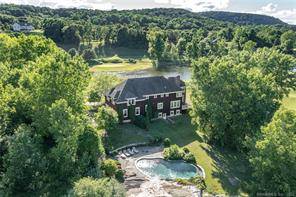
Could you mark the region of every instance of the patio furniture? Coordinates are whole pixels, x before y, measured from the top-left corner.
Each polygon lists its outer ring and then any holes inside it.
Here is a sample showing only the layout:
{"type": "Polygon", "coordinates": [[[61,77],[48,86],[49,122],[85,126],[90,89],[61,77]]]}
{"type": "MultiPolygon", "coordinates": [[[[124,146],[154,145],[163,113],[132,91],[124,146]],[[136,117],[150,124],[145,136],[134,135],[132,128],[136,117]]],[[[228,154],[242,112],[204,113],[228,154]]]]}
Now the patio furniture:
{"type": "Polygon", "coordinates": [[[130,155],[133,155],[135,153],[131,150],[133,149],[128,148],[127,150],[130,155]]]}
{"type": "Polygon", "coordinates": [[[140,152],[135,148],[137,147],[132,147],[133,152],[138,153],[140,152]]]}
{"type": "Polygon", "coordinates": [[[128,152],[127,150],[123,150],[124,155],[127,157],[131,156],[128,152]]]}

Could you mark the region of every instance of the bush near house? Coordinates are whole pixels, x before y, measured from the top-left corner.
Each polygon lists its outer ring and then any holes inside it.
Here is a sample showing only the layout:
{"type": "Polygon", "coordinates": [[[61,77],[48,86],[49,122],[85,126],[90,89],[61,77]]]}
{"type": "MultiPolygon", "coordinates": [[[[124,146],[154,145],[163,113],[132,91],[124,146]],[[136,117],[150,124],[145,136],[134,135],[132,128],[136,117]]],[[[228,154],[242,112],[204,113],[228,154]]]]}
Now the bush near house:
{"type": "MultiPolygon", "coordinates": [[[[179,147],[179,146],[175,144],[170,146],[169,147],[164,149],[163,154],[165,159],[168,160],[183,160],[187,162],[195,164],[196,162],[196,160],[193,154],[187,149],[185,149],[185,150],[179,147]]],[[[167,137],[166,139],[168,139],[167,137]]]]}

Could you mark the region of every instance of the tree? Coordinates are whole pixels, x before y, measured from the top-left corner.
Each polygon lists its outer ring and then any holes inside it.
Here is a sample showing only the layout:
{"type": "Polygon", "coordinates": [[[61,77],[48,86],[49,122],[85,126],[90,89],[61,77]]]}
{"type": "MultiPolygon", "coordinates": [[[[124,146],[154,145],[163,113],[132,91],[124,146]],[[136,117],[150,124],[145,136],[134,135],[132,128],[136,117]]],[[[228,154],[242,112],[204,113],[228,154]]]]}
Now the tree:
{"type": "Polygon", "coordinates": [[[83,178],[75,182],[74,186],[73,191],[70,195],[70,196],[77,197],[82,197],[80,196],[87,197],[99,196],[106,197],[124,197],[125,195],[125,190],[123,186],[114,179],[112,178],[92,179],[94,178],[83,178]]]}
{"type": "Polygon", "coordinates": [[[39,187],[44,184],[44,180],[43,174],[46,164],[42,155],[41,139],[32,133],[32,128],[23,125],[18,128],[14,137],[10,139],[9,147],[4,159],[4,168],[6,169],[1,182],[4,190],[7,195],[21,194],[25,193],[29,195],[37,194],[34,192],[43,189],[39,187]]]}
{"type": "Polygon", "coordinates": [[[105,93],[116,85],[120,83],[121,81],[121,79],[114,75],[98,74],[94,76],[91,79],[87,88],[87,93],[89,100],[89,101],[93,102],[97,101],[97,102],[101,100],[105,93]]]}
{"type": "Polygon", "coordinates": [[[68,53],[73,57],[77,55],[78,55],[78,51],[74,48],[70,48],[72,49],[69,49],[68,53]]]}
{"type": "Polygon", "coordinates": [[[296,32],[291,30],[290,30],[286,32],[281,35],[280,42],[281,42],[280,46],[282,50],[286,53],[291,54],[295,54],[295,51],[294,51],[296,47],[296,32]]]}
{"type": "Polygon", "coordinates": [[[95,116],[96,122],[99,129],[104,129],[107,131],[112,131],[117,127],[118,123],[118,116],[116,111],[110,107],[104,106],[102,106],[98,108],[98,111],[95,116]]]}
{"type": "Polygon", "coordinates": [[[193,106],[191,114],[194,122],[198,125],[200,130],[206,134],[210,142],[216,143],[222,146],[226,146],[239,149],[243,147],[246,136],[253,136],[263,124],[269,121],[273,114],[277,109],[279,105],[280,95],[276,87],[277,87],[272,75],[264,74],[256,67],[250,69],[248,63],[244,58],[245,53],[235,53],[232,55],[226,56],[222,58],[212,59],[203,58],[193,63],[193,81],[192,102],[193,106]]]}
{"type": "Polygon", "coordinates": [[[254,170],[254,177],[255,182],[254,187],[257,192],[269,192],[271,191],[276,194],[285,196],[291,194],[296,191],[296,117],[296,112],[283,109],[276,112],[271,122],[260,130],[261,132],[256,139],[255,146],[253,143],[251,146],[250,162],[254,170]]]}
{"type": "Polygon", "coordinates": [[[287,96],[291,90],[295,90],[296,88],[296,79],[295,75],[296,63],[296,58],[290,55],[284,54],[279,51],[274,49],[262,48],[263,49],[258,49],[250,58],[250,56],[244,61],[248,61],[250,65],[254,67],[258,67],[262,69],[262,73],[265,75],[271,74],[274,78],[275,81],[282,96],[285,95],[287,96]]]}
{"type": "Polygon", "coordinates": [[[158,61],[162,60],[163,53],[165,48],[165,34],[160,30],[152,30],[151,32],[150,30],[147,36],[147,39],[149,43],[149,47],[148,51],[150,55],[150,56],[153,60],[157,60],[158,61]]]}
{"type": "Polygon", "coordinates": [[[63,37],[63,43],[68,44],[74,45],[77,46],[79,45],[81,40],[81,36],[80,36],[78,27],[74,25],[69,25],[71,26],[67,26],[62,29],[63,37]]]}
{"type": "Polygon", "coordinates": [[[89,61],[95,59],[96,57],[96,55],[93,49],[85,49],[84,51],[83,49],[82,57],[83,57],[85,61],[89,61]]]}
{"type": "Polygon", "coordinates": [[[58,43],[62,43],[63,41],[63,29],[65,25],[64,21],[63,20],[49,19],[44,21],[44,34],[47,38],[51,38],[54,41],[58,43]]]}

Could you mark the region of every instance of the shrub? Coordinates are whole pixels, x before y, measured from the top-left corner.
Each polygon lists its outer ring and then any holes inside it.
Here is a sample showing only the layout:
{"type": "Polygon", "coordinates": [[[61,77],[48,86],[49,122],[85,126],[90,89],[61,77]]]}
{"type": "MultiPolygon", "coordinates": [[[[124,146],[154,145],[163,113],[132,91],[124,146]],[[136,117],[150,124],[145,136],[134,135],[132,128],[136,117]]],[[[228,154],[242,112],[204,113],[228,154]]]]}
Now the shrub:
{"type": "Polygon", "coordinates": [[[108,58],[104,58],[103,57],[102,62],[107,63],[123,63],[123,59],[118,56],[119,55],[115,55],[112,57],[108,58]]]}
{"type": "Polygon", "coordinates": [[[169,138],[165,138],[163,143],[164,145],[164,147],[169,147],[171,144],[171,142],[169,138]]]}
{"type": "Polygon", "coordinates": [[[120,182],[122,182],[120,183],[124,182],[124,171],[120,169],[118,169],[115,174],[115,178],[120,182]]]}
{"type": "Polygon", "coordinates": [[[164,154],[164,158],[167,160],[179,160],[183,159],[184,153],[182,149],[177,145],[173,144],[175,145],[173,145],[167,148],[165,148],[163,154],[164,154]]]}
{"type": "Polygon", "coordinates": [[[74,183],[74,187],[72,191],[70,192],[69,196],[72,197],[78,197],[97,196],[112,197],[116,196],[117,197],[124,197],[125,195],[125,190],[123,186],[114,179],[107,178],[95,179],[87,177],[88,178],[84,177],[74,183]]]}
{"type": "Polygon", "coordinates": [[[140,128],[145,129],[147,129],[147,125],[148,127],[146,120],[144,116],[140,115],[141,116],[136,116],[134,122],[134,124],[140,128]]]}
{"type": "Polygon", "coordinates": [[[129,63],[136,64],[138,62],[134,59],[130,58],[126,61],[129,63]]]}
{"type": "Polygon", "coordinates": [[[187,162],[195,164],[196,162],[196,160],[194,156],[190,151],[189,153],[185,154],[184,155],[183,159],[187,162]]]}
{"type": "Polygon", "coordinates": [[[113,177],[116,173],[118,170],[118,162],[116,160],[110,159],[106,159],[108,160],[103,161],[102,166],[103,167],[101,167],[103,171],[104,171],[106,176],[111,177],[113,177]]]}
{"type": "Polygon", "coordinates": [[[98,108],[98,111],[95,116],[95,119],[99,129],[104,129],[108,131],[111,131],[115,129],[118,125],[118,116],[116,111],[110,107],[104,106],[102,106],[98,108]]]}
{"type": "Polygon", "coordinates": [[[72,48],[68,50],[68,53],[73,57],[77,55],[78,55],[78,51],[74,48],[72,48]]]}
{"type": "Polygon", "coordinates": [[[91,66],[96,65],[100,65],[104,63],[100,60],[96,59],[90,59],[92,60],[88,60],[88,62],[91,66]]]}
{"type": "Polygon", "coordinates": [[[186,154],[190,152],[188,148],[186,147],[183,148],[184,153],[186,153],[186,154]]]}
{"type": "Polygon", "coordinates": [[[93,49],[87,49],[83,50],[82,56],[87,62],[91,60],[96,59],[96,55],[93,49]]]}
{"type": "Polygon", "coordinates": [[[205,190],[207,187],[205,181],[203,177],[197,175],[197,176],[190,178],[189,181],[197,186],[197,188],[199,188],[201,190],[205,190]]]}

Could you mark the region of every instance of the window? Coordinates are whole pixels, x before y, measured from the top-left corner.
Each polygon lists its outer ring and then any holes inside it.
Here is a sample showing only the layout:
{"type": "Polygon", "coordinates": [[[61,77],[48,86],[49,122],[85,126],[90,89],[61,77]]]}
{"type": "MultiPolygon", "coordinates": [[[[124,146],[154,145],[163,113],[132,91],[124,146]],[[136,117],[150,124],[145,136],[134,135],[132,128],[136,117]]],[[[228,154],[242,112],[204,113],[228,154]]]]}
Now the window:
{"type": "Polygon", "coordinates": [[[170,111],[170,116],[174,116],[174,111],[170,111]]]}
{"type": "Polygon", "coordinates": [[[157,95],[154,95],[154,98],[157,98],[157,95]]]}
{"type": "Polygon", "coordinates": [[[158,118],[162,118],[162,113],[160,113],[162,112],[158,113],[158,118]]]}
{"type": "Polygon", "coordinates": [[[158,111],[159,110],[163,109],[163,103],[158,103],[157,106],[158,111]]]}
{"type": "Polygon", "coordinates": [[[178,98],[182,97],[182,92],[177,92],[176,95],[177,99],[178,98]]]}
{"type": "Polygon", "coordinates": [[[161,94],[161,97],[164,97],[164,94],[161,94]]]}
{"type": "Polygon", "coordinates": [[[170,104],[170,108],[173,109],[181,107],[180,106],[180,100],[176,100],[178,101],[171,101],[170,104]]]}
{"type": "Polygon", "coordinates": [[[123,109],[123,116],[124,118],[128,117],[128,109],[123,109]]]}
{"type": "Polygon", "coordinates": [[[180,110],[176,110],[176,115],[180,115],[180,110]]]}
{"type": "Polygon", "coordinates": [[[130,105],[135,105],[136,102],[135,99],[128,99],[128,105],[127,103],[128,107],[130,105]]]}
{"type": "Polygon", "coordinates": [[[135,115],[138,115],[136,116],[140,115],[140,107],[136,107],[135,110],[135,115]]]}
{"type": "Polygon", "coordinates": [[[165,96],[168,97],[169,97],[169,93],[166,93],[165,96]]]}

